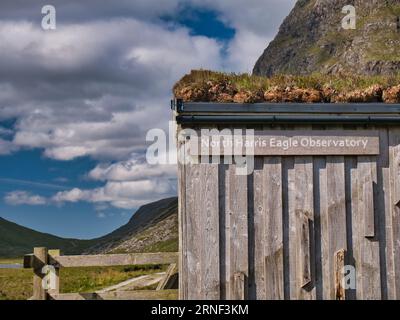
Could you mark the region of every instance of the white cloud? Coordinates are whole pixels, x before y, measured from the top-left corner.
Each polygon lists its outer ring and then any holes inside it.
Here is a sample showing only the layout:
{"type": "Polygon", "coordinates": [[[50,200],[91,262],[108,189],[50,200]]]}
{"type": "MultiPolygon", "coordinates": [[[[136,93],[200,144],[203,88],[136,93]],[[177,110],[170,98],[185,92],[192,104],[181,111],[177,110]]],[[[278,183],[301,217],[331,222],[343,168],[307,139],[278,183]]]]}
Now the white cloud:
{"type": "Polygon", "coordinates": [[[291,8],[293,8],[297,0],[249,0],[245,1],[239,0],[190,0],[190,2],[199,7],[207,8],[218,12],[222,21],[239,31],[245,30],[269,38],[273,37],[282,21],[288,14],[291,8]]]}
{"type": "Polygon", "coordinates": [[[266,40],[264,36],[261,36],[256,33],[244,30],[245,31],[238,31],[233,40],[229,44],[227,49],[228,55],[226,62],[225,62],[228,67],[230,71],[239,72],[252,73],[253,68],[257,60],[260,56],[263,51],[266,47],[266,43],[273,39],[266,40]]]}
{"type": "Polygon", "coordinates": [[[43,205],[47,203],[46,198],[43,197],[38,195],[34,195],[28,192],[24,191],[12,191],[14,192],[10,192],[5,195],[4,200],[7,204],[16,206],[17,205],[43,205]]]}
{"type": "Polygon", "coordinates": [[[141,162],[137,160],[131,160],[108,165],[99,165],[95,167],[91,172],[90,170],[89,176],[91,179],[103,181],[136,181],[144,179],[157,178],[163,178],[170,179],[176,177],[177,169],[175,165],[150,165],[145,162],[141,162]]]}
{"type": "MultiPolygon", "coordinates": [[[[97,19],[77,19],[79,4],[65,5],[60,1],[60,9],[68,19],[53,32],[44,32],[36,22],[4,20],[0,22],[0,119],[18,118],[12,144],[18,148],[43,148],[45,156],[59,160],[69,160],[83,156],[91,156],[98,159],[121,160],[127,159],[132,152],[143,153],[145,146],[144,135],[149,128],[165,127],[170,115],[168,104],[174,82],[194,68],[224,69],[230,71],[250,71],[256,60],[275,33],[281,21],[295,1],[291,0],[252,0],[248,1],[230,0],[213,1],[209,0],[172,1],[167,4],[163,1],[155,0],[150,3],[143,1],[118,1],[108,20],[106,13],[107,2],[100,1],[90,14],[97,19]],[[228,56],[223,58],[222,51],[223,45],[214,39],[193,35],[185,28],[162,24],[154,17],[178,12],[178,5],[191,5],[217,11],[221,20],[235,29],[235,37],[227,44],[228,56]],[[128,9],[129,15],[123,14],[128,9]]],[[[3,154],[11,151],[10,143],[2,142],[0,149],[3,154]]],[[[12,2],[6,2],[12,12],[12,2]]]]}
{"type": "Polygon", "coordinates": [[[220,19],[236,31],[235,36],[228,44],[228,55],[223,65],[223,69],[229,71],[251,73],[255,63],[269,43],[275,36],[282,21],[289,13],[291,8],[293,8],[297,0],[249,0],[245,1],[239,0],[190,0],[191,3],[199,7],[218,11],[220,19]]]}
{"type": "Polygon", "coordinates": [[[154,179],[119,182],[107,182],[104,187],[92,189],[84,190],[77,188],[67,191],[60,192],[52,197],[52,201],[57,203],[70,202],[74,203],[84,201],[97,204],[100,203],[108,203],[116,208],[132,209],[153,201],[172,196],[176,194],[176,181],[170,181],[154,179]]]}
{"type": "MultiPolygon", "coordinates": [[[[100,162],[88,175],[92,179],[104,182],[104,186],[90,190],[77,188],[58,193],[46,201],[57,203],[87,201],[98,206],[109,205],[120,208],[135,208],[146,203],[176,194],[176,168],[172,166],[151,166],[136,158],[126,161],[133,155],[143,155],[146,148],[145,138],[147,130],[154,128],[166,128],[171,115],[169,104],[173,84],[184,74],[199,68],[243,72],[250,72],[255,62],[276,32],[280,23],[296,0],[186,0],[117,0],[111,11],[109,1],[103,0],[80,2],[54,0],[59,12],[63,12],[64,21],[60,20],[56,32],[46,32],[42,31],[35,15],[24,5],[18,5],[19,0],[3,0],[0,18],[10,12],[10,17],[0,19],[0,120],[17,119],[13,131],[0,129],[0,154],[8,154],[22,148],[42,148],[46,157],[67,161],[83,156],[90,156],[100,162]],[[179,14],[178,7],[190,5],[217,11],[220,19],[235,30],[235,37],[226,44],[210,38],[192,35],[190,31],[183,27],[167,25],[159,20],[159,16],[179,14]],[[16,16],[27,16],[26,21],[14,21],[16,16]],[[94,10],[81,10],[91,4],[94,10]],[[222,54],[227,47],[227,55],[222,54]]],[[[16,205],[30,202],[37,205],[47,203],[43,197],[20,192],[7,195],[10,202],[16,205]]]]}
{"type": "Polygon", "coordinates": [[[24,148],[45,148],[45,156],[59,160],[70,160],[83,155],[101,159],[125,159],[133,152],[142,152],[145,148],[145,134],[148,129],[156,127],[165,127],[170,113],[168,106],[171,89],[175,81],[192,68],[202,68],[218,69],[221,64],[221,45],[215,40],[199,36],[192,36],[186,28],[169,29],[165,26],[132,19],[115,19],[110,21],[66,25],[53,32],[45,33],[32,23],[0,22],[0,85],[8,90],[0,96],[0,118],[18,117],[13,145],[24,148]]]}

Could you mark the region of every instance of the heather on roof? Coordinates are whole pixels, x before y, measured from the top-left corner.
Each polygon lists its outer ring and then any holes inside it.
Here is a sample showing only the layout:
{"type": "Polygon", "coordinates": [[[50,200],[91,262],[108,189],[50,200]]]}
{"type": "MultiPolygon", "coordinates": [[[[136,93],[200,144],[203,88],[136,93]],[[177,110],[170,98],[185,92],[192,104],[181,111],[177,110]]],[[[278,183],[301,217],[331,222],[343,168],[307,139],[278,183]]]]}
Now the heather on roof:
{"type": "Polygon", "coordinates": [[[361,76],[353,75],[331,76],[316,74],[308,76],[302,76],[280,75],[269,78],[244,74],[232,74],[202,70],[194,70],[189,74],[185,75],[173,88],[173,93],[176,98],[182,99],[186,102],[227,102],[243,103],[276,102],[332,103],[366,103],[371,102],[400,103],[400,74],[396,76],[361,76]]]}

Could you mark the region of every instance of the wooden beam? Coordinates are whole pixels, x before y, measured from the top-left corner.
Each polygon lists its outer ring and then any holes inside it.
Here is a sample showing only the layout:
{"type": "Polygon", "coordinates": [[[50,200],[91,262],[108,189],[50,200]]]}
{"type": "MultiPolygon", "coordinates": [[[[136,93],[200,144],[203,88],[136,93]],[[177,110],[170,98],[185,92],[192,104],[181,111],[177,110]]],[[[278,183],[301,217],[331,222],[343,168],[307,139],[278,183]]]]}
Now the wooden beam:
{"type": "Polygon", "coordinates": [[[23,268],[28,269],[33,267],[34,255],[35,254],[28,254],[24,256],[23,264],[23,268]]]}
{"type": "Polygon", "coordinates": [[[165,276],[160,282],[158,285],[156,290],[159,291],[159,290],[172,289],[176,286],[178,277],[178,271],[177,264],[173,263],[175,264],[171,264],[168,268],[165,276]]]}
{"type": "Polygon", "coordinates": [[[168,264],[177,263],[178,259],[178,253],[143,253],[139,254],[121,254],[99,255],[64,256],[52,257],[51,255],[49,263],[60,267],[88,267],[97,266],[101,267],[112,266],[137,265],[155,264],[168,264]]]}
{"type": "Polygon", "coordinates": [[[56,294],[51,294],[50,297],[51,300],[177,300],[178,296],[178,290],[162,290],[158,291],[154,290],[137,290],[135,291],[119,291],[115,292],[95,293],[78,293],[56,294]]]}
{"type": "Polygon", "coordinates": [[[43,267],[47,264],[48,253],[47,252],[47,248],[42,247],[38,248],[34,248],[34,256],[32,266],[34,270],[33,285],[33,300],[47,300],[47,293],[43,285],[43,281],[44,275],[42,272],[43,267]]]}

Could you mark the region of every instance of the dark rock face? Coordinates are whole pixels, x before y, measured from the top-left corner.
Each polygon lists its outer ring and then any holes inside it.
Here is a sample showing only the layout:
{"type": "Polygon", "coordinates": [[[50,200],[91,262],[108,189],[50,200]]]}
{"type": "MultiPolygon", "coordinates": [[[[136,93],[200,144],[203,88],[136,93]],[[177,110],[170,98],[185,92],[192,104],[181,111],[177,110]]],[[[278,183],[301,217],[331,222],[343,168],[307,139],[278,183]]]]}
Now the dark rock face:
{"type": "Polygon", "coordinates": [[[292,11],[282,24],[278,34],[258,60],[253,71],[254,75],[270,76],[278,74],[284,74],[305,75],[317,72],[325,74],[387,75],[400,73],[400,0],[299,0],[292,11]],[[342,26],[342,20],[347,15],[341,12],[345,5],[353,5],[356,9],[356,29],[345,30],[342,26]]]}

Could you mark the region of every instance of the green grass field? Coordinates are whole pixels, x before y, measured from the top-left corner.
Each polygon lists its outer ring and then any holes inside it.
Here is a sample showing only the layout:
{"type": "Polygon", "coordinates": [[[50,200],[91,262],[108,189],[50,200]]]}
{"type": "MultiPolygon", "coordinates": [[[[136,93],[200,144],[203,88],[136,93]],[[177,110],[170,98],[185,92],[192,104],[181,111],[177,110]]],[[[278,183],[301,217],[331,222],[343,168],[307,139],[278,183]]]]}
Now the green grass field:
{"type": "MultiPolygon", "coordinates": [[[[98,267],[76,268],[66,268],[60,270],[60,293],[87,292],[93,292],[100,289],[117,284],[126,280],[143,275],[150,274],[158,272],[165,271],[166,266],[157,265],[159,266],[134,266],[112,267],[98,267]]],[[[0,300],[26,300],[32,296],[32,283],[33,273],[31,269],[0,269],[0,300]]],[[[0,260],[0,263],[9,263],[11,260],[0,260]]],[[[11,262],[21,262],[15,259],[11,262]]]]}
{"type": "Polygon", "coordinates": [[[19,258],[0,258],[0,264],[22,264],[23,262],[23,260],[19,258]]]}

